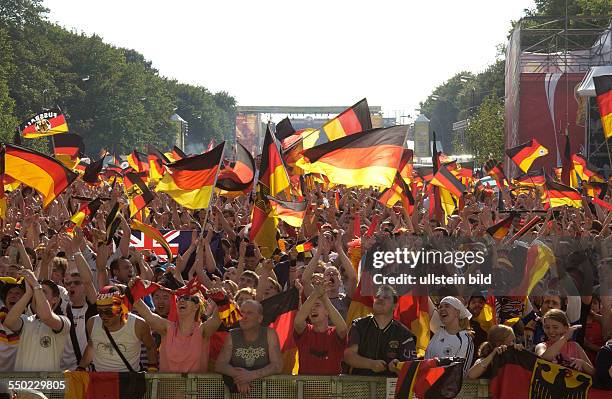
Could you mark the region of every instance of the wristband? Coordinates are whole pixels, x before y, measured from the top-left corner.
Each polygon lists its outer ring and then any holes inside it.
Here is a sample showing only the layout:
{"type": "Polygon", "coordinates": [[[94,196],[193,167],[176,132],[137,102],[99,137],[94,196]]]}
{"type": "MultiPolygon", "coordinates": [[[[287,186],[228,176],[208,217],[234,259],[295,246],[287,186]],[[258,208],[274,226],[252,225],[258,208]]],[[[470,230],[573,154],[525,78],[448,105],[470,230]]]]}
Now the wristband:
{"type": "Polygon", "coordinates": [[[34,290],[38,290],[42,289],[42,285],[40,284],[37,285],[33,287],[34,290]]]}

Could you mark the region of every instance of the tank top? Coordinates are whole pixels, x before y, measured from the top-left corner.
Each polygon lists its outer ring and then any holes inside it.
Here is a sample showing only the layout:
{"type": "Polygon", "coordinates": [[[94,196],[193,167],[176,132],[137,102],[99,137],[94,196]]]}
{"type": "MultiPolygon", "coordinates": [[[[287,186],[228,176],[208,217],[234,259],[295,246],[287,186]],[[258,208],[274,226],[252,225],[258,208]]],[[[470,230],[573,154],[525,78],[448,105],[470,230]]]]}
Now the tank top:
{"type": "MultiPolygon", "coordinates": [[[[91,338],[93,344],[94,352],[93,363],[97,371],[110,371],[125,372],[130,371],[114,349],[104,330],[102,321],[98,315],[92,318],[94,322],[91,338]]],[[[132,367],[136,371],[140,370],[140,356],[141,344],[140,339],[136,336],[135,325],[137,319],[144,321],[143,319],[131,313],[128,313],[128,319],[124,326],[118,331],[110,332],[119,349],[132,367]]]]}
{"type": "Polygon", "coordinates": [[[246,341],[242,329],[238,328],[230,331],[232,342],[232,354],[230,364],[234,367],[243,368],[249,370],[253,370],[260,369],[266,366],[270,363],[269,356],[269,352],[267,334],[268,327],[261,326],[259,332],[258,336],[255,341],[251,342],[246,341]]]}
{"type": "Polygon", "coordinates": [[[209,352],[208,338],[204,338],[200,329],[202,323],[195,323],[190,334],[186,335],[182,334],[178,327],[178,323],[173,322],[168,325],[166,333],[162,338],[159,350],[160,358],[160,372],[187,373],[206,373],[208,364],[209,352]]]}

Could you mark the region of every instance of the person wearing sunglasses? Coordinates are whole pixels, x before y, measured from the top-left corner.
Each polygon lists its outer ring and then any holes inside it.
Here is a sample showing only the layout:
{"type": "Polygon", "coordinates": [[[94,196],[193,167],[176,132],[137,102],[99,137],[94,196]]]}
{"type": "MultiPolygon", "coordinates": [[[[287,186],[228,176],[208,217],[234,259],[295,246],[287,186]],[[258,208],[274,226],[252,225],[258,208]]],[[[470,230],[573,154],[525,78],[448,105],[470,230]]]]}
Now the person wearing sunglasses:
{"type": "Polygon", "coordinates": [[[92,363],[96,371],[115,371],[119,372],[138,371],[142,369],[140,362],[141,344],[146,347],[148,367],[150,371],[157,370],[157,353],[149,325],[140,317],[128,311],[124,304],[124,297],[116,286],[106,286],[101,289],[96,302],[98,314],[90,319],[86,323],[89,340],[81,360],[76,370],[86,370],[92,363]]]}
{"type": "Polygon", "coordinates": [[[200,294],[177,296],[176,310],[178,317],[177,321],[170,321],[154,313],[140,299],[134,303],[134,309],[141,315],[154,331],[161,335],[161,342],[159,350],[160,360],[159,372],[186,373],[206,373],[208,366],[210,337],[216,332],[221,322],[218,312],[216,303],[211,299],[205,302],[200,294]],[[204,322],[200,321],[204,310],[210,317],[204,322]]]}

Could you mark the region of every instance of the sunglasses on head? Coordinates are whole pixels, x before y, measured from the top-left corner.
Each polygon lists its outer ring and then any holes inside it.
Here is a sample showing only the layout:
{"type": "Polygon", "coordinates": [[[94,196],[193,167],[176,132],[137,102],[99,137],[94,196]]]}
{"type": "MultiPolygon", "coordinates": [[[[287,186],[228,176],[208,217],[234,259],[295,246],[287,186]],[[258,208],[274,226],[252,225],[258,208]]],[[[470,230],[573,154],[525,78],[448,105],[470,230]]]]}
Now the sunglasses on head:
{"type": "Polygon", "coordinates": [[[196,304],[199,304],[199,298],[196,296],[183,295],[178,298],[179,301],[190,301],[196,304]]]}
{"type": "Polygon", "coordinates": [[[115,315],[115,314],[111,308],[103,309],[98,308],[98,313],[100,316],[104,316],[111,317],[115,315]]]}

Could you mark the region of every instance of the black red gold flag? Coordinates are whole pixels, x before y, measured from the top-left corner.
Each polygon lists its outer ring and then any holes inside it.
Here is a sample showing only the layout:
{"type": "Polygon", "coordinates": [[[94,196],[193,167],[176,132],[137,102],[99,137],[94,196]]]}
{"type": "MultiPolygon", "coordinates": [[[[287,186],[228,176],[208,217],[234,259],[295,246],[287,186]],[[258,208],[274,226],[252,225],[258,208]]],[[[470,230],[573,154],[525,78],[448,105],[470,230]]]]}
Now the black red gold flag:
{"type": "Polygon", "coordinates": [[[307,204],[306,201],[298,202],[293,202],[281,200],[270,196],[267,197],[270,202],[275,217],[282,220],[290,226],[298,228],[302,226],[307,204]]]}
{"type": "Polygon", "coordinates": [[[605,75],[593,77],[597,99],[605,139],[612,137],[612,75],[605,75]]]}
{"type": "Polygon", "coordinates": [[[579,192],[572,188],[549,180],[547,180],[545,184],[545,194],[550,208],[559,207],[564,205],[578,208],[582,208],[582,198],[579,192]]]}
{"type": "Polygon", "coordinates": [[[456,398],[461,390],[463,378],[463,362],[453,362],[448,359],[441,359],[435,358],[430,359],[402,362],[397,365],[400,370],[397,382],[395,395],[395,399],[411,399],[415,397],[421,399],[449,399],[456,398]]]}
{"type": "Polygon", "coordinates": [[[216,188],[217,188],[226,192],[244,192],[252,187],[255,174],[255,162],[250,152],[241,144],[237,142],[236,153],[236,160],[229,165],[229,167],[222,167],[217,178],[216,188]]]}
{"type": "Polygon", "coordinates": [[[537,170],[532,170],[526,173],[522,173],[512,180],[515,185],[522,186],[530,187],[543,186],[545,183],[545,175],[542,169],[535,169],[537,170]]]}
{"type": "Polygon", "coordinates": [[[399,173],[406,183],[410,183],[413,178],[413,150],[404,148],[398,169],[399,173]]]}
{"type": "Polygon", "coordinates": [[[593,378],[587,374],[549,362],[526,350],[517,350],[513,348],[509,349],[494,357],[491,367],[492,373],[489,390],[492,399],[543,398],[601,399],[610,398],[610,391],[593,388],[593,378]]]}
{"type": "Polygon", "coordinates": [[[54,135],[68,132],[68,127],[64,116],[60,109],[57,107],[39,113],[21,124],[19,128],[24,138],[36,138],[54,135]]]}
{"type": "Polygon", "coordinates": [[[384,190],[377,200],[390,209],[399,201],[401,201],[403,207],[409,215],[411,215],[414,207],[414,198],[409,188],[402,177],[398,172],[392,186],[384,190]]]}
{"type": "Polygon", "coordinates": [[[153,194],[139,176],[134,173],[126,173],[123,178],[125,191],[129,201],[130,218],[132,218],[149,203],[153,200],[154,196],[153,194]]]}
{"type": "Polygon", "coordinates": [[[149,146],[148,149],[147,159],[149,166],[149,179],[153,181],[159,181],[163,177],[164,171],[164,165],[170,163],[167,157],[153,146],[149,146]]]}
{"type": "Polygon", "coordinates": [[[67,371],[63,373],[66,381],[66,390],[64,396],[67,399],[79,399],[83,398],[92,399],[143,399],[147,391],[147,383],[145,379],[144,373],[120,372],[100,372],[90,373],[82,371],[67,371]]]}
{"type": "Polygon", "coordinates": [[[283,140],[296,133],[296,132],[291,123],[288,117],[287,117],[282,120],[276,125],[275,135],[278,140],[282,142],[283,140]]]}
{"type": "Polygon", "coordinates": [[[417,356],[424,357],[426,349],[430,340],[430,325],[429,304],[428,297],[423,295],[401,295],[398,299],[393,315],[394,319],[398,321],[408,328],[416,337],[416,344],[417,356]]]}
{"type": "Polygon", "coordinates": [[[84,152],[84,147],[83,142],[81,137],[77,134],[65,133],[67,134],[57,135],[53,136],[54,148],[54,154],[56,157],[61,156],[67,156],[73,159],[77,159],[80,153],[84,152]]]}
{"type": "Polygon", "coordinates": [[[278,247],[277,234],[278,221],[274,216],[274,212],[267,196],[275,196],[290,187],[289,179],[278,148],[270,130],[270,126],[268,126],[263,146],[254,206],[252,211],[251,224],[249,235],[250,240],[260,246],[261,253],[266,257],[270,257],[278,247]]]}
{"type": "Polygon", "coordinates": [[[111,210],[107,216],[105,223],[106,231],[106,245],[110,244],[121,221],[120,216],[121,206],[119,202],[116,202],[111,210]]]}
{"type": "Polygon", "coordinates": [[[180,160],[184,158],[187,158],[187,156],[179,147],[175,146],[174,146],[171,152],[172,156],[176,162],[177,161],[180,160]]]}
{"type": "Polygon", "coordinates": [[[104,157],[103,157],[97,161],[93,162],[86,166],[84,173],[82,177],[84,182],[91,184],[99,184],[99,174],[101,173],[104,161],[104,157]]]}
{"type": "Polygon", "coordinates": [[[131,154],[127,156],[127,161],[130,166],[137,172],[149,171],[149,169],[147,156],[135,150],[133,150],[131,154]]]}
{"type": "Polygon", "coordinates": [[[307,173],[319,173],[326,176],[331,183],[348,186],[385,187],[390,187],[393,183],[404,150],[403,146],[407,132],[407,127],[403,125],[371,130],[349,135],[309,149],[303,152],[304,158],[298,161],[298,165],[307,173]]]}
{"type": "Polygon", "coordinates": [[[589,164],[587,160],[583,155],[579,154],[573,154],[571,158],[573,165],[573,169],[578,175],[583,182],[604,182],[604,178],[597,173],[593,171],[594,168],[589,164]]]}
{"type": "Polygon", "coordinates": [[[259,183],[267,187],[269,191],[266,195],[276,196],[287,189],[290,185],[289,178],[282,159],[277,143],[272,134],[269,126],[268,126],[264,140],[262,151],[261,163],[259,167],[260,172],[259,179],[259,183]]]}
{"type": "Polygon", "coordinates": [[[496,180],[500,186],[503,186],[507,180],[506,176],[503,170],[502,164],[494,159],[490,159],[485,163],[484,168],[485,172],[496,180]]]}
{"type": "Polygon", "coordinates": [[[102,203],[101,198],[97,198],[89,202],[85,203],[80,207],[78,212],[73,215],[69,221],[73,222],[76,226],[81,227],[85,224],[90,222],[94,217],[102,203]]]}
{"type": "Polygon", "coordinates": [[[208,208],[215,184],[221,161],[223,156],[225,141],[207,153],[185,158],[165,166],[168,170],[156,187],[156,191],[166,193],[178,203],[183,206],[192,209],[203,209],[208,208]]]}
{"type": "Polygon", "coordinates": [[[506,150],[508,156],[523,172],[527,173],[536,159],[544,156],[549,153],[548,149],[542,145],[535,138],[527,142],[506,150]]]}
{"type": "MultiPolygon", "coordinates": [[[[563,184],[574,188],[579,186],[577,181],[575,172],[573,168],[573,164],[571,154],[571,147],[570,138],[569,134],[565,134],[565,146],[563,155],[562,160],[562,165],[560,177],[562,185],[563,184]]],[[[557,171],[554,172],[557,173],[557,171]]]]}
{"type": "Polygon", "coordinates": [[[372,128],[371,117],[367,101],[365,98],[347,109],[333,119],[327,122],[319,129],[309,133],[303,137],[303,149],[307,149],[353,134],[373,129],[372,128]]]}
{"type": "Polygon", "coordinates": [[[510,212],[510,214],[504,219],[492,226],[487,229],[487,233],[491,235],[494,239],[500,240],[504,238],[508,233],[517,214],[514,212],[510,212]]]}
{"type": "Polygon", "coordinates": [[[436,174],[435,174],[430,182],[433,185],[447,190],[451,192],[457,198],[461,197],[466,190],[466,188],[448,169],[444,167],[440,167],[436,174]]]}
{"type": "Polygon", "coordinates": [[[7,144],[5,155],[5,174],[38,191],[44,197],[43,204],[45,208],[75,180],[78,175],[69,170],[58,161],[46,155],[33,150],[7,144]]]}
{"type": "Polygon", "coordinates": [[[293,322],[299,306],[300,299],[298,290],[294,287],[287,290],[262,301],[261,303],[263,310],[263,318],[262,325],[265,326],[269,325],[276,330],[278,335],[281,349],[284,352],[294,346],[293,337],[293,322]]]}

